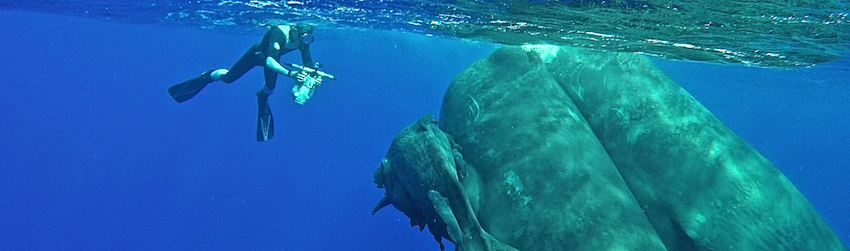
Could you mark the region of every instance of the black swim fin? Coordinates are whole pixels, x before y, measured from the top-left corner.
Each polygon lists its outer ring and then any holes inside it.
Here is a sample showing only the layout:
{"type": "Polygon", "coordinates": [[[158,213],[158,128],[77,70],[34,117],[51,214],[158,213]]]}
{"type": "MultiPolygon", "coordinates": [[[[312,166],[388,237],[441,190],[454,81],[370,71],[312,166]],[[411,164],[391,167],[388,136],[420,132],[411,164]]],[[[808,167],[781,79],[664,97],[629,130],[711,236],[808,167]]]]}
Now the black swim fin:
{"type": "Polygon", "coordinates": [[[210,76],[212,71],[206,71],[201,75],[173,85],[167,89],[172,98],[179,103],[183,102],[190,99],[200,92],[205,86],[214,81],[210,76]]]}
{"type": "Polygon", "coordinates": [[[258,99],[258,112],[257,135],[257,141],[262,142],[266,141],[270,139],[274,136],[274,123],[272,114],[270,108],[268,104],[268,96],[261,91],[257,93],[258,99]]]}

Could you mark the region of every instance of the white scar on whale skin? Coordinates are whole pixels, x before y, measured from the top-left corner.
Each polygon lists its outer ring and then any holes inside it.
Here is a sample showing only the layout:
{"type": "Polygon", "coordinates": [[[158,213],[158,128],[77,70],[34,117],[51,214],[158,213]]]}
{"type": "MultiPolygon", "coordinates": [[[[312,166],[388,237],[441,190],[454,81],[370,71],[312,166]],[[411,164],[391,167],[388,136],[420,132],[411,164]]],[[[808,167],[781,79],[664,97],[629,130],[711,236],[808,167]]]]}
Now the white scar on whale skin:
{"type": "Polygon", "coordinates": [[[615,108],[610,108],[610,110],[617,112],[622,118],[625,123],[624,127],[626,126],[630,126],[630,118],[626,113],[621,110],[623,109],[615,108]]]}
{"type": "Polygon", "coordinates": [[[580,123],[582,122],[578,115],[579,114],[577,114],[571,109],[569,110],[568,110],[570,115],[575,121],[580,123]]]}
{"type": "Polygon", "coordinates": [[[468,108],[469,108],[471,114],[475,116],[474,117],[473,122],[477,122],[479,120],[481,111],[480,106],[476,99],[470,95],[468,93],[467,95],[472,101],[475,107],[474,110],[472,104],[468,104],[468,108]]]}
{"type": "Polygon", "coordinates": [[[575,69],[573,73],[576,77],[575,85],[571,85],[571,89],[574,91],[581,101],[584,101],[583,96],[583,89],[580,83],[579,78],[580,80],[580,75],[584,67],[585,66],[581,65],[575,69]],[[577,70],[577,75],[576,73],[577,70]]]}

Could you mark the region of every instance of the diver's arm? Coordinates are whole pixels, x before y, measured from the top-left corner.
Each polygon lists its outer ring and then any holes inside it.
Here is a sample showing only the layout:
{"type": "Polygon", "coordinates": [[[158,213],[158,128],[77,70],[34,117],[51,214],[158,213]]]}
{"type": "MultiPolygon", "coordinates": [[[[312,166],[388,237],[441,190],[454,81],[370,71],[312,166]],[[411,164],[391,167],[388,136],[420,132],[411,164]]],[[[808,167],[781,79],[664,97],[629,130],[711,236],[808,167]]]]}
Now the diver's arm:
{"type": "Polygon", "coordinates": [[[281,53],[280,50],[280,45],[277,41],[273,45],[274,50],[266,59],[265,66],[271,69],[277,73],[284,76],[293,77],[296,73],[292,73],[294,72],[285,68],[278,62],[281,55],[287,53],[288,51],[281,53]],[[277,54],[277,60],[272,55],[274,55],[277,54]]]}
{"type": "Polygon", "coordinates": [[[301,53],[302,60],[303,66],[311,68],[315,68],[316,67],[313,62],[312,59],[309,49],[309,45],[303,45],[298,49],[301,53]]]}
{"type": "Polygon", "coordinates": [[[284,76],[293,77],[294,72],[285,68],[276,60],[272,57],[270,56],[266,58],[266,66],[268,67],[277,73],[284,76]]]}

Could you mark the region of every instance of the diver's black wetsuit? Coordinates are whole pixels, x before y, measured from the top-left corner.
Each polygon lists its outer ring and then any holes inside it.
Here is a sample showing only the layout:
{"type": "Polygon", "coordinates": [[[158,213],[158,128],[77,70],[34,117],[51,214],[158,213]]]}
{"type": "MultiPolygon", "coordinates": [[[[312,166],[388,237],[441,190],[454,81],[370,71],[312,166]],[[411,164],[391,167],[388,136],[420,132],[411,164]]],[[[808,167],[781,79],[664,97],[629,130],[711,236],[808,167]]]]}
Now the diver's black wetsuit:
{"type": "Polygon", "coordinates": [[[298,41],[299,37],[299,33],[294,27],[290,27],[288,36],[278,27],[271,27],[265,34],[260,42],[252,45],[230,69],[227,74],[222,75],[220,78],[224,83],[231,83],[238,79],[255,66],[263,66],[265,85],[268,90],[274,90],[278,73],[266,66],[266,58],[271,57],[279,63],[281,56],[296,49],[296,48],[285,48],[288,43],[288,39],[295,39],[296,43],[301,45],[297,49],[301,51],[303,65],[308,66],[313,66],[312,59],[309,50],[309,44],[305,44],[298,41]],[[274,44],[277,42],[280,49],[276,49],[274,44]]]}
{"type": "MultiPolygon", "coordinates": [[[[262,66],[264,70],[264,86],[256,92],[258,109],[257,141],[266,141],[273,137],[273,120],[271,110],[268,104],[268,99],[276,85],[278,74],[286,75],[297,80],[293,90],[293,97],[295,101],[301,104],[312,94],[312,86],[308,86],[306,95],[303,90],[304,73],[299,70],[289,70],[280,65],[280,59],[282,55],[297,49],[301,51],[303,65],[307,67],[315,67],[309,52],[309,44],[313,41],[312,26],[305,24],[297,24],[290,26],[279,26],[270,28],[265,34],[260,42],[251,46],[230,69],[209,70],[198,76],[176,84],[168,88],[168,92],[176,102],[181,103],[192,98],[210,83],[219,80],[229,84],[235,81],[251,69],[257,66],[262,66]]],[[[320,83],[321,79],[317,79],[314,83],[320,83]]]]}

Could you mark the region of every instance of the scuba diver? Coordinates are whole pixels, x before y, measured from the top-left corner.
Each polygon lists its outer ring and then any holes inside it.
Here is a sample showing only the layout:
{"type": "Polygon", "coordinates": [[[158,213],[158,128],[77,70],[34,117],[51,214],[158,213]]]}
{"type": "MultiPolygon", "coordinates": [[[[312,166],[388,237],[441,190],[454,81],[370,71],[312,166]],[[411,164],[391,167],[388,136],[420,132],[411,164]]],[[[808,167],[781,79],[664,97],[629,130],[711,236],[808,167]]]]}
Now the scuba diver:
{"type": "Polygon", "coordinates": [[[201,75],[176,84],[168,88],[169,93],[176,102],[181,103],[193,97],[208,84],[219,80],[229,84],[235,81],[255,66],[262,66],[264,70],[264,86],[255,93],[258,103],[258,116],[257,141],[266,141],[273,137],[274,129],[273,117],[268,102],[268,97],[272,94],[275,87],[278,74],[297,80],[292,90],[294,101],[302,105],[312,95],[314,87],[320,85],[323,77],[336,80],[333,76],[318,70],[319,64],[313,63],[308,46],[314,41],[313,26],[309,24],[300,23],[291,25],[281,25],[272,27],[266,32],[261,41],[251,46],[230,69],[206,70],[201,75]],[[279,61],[281,56],[296,49],[300,50],[303,65],[291,64],[284,64],[294,69],[284,68],[279,61]]]}

